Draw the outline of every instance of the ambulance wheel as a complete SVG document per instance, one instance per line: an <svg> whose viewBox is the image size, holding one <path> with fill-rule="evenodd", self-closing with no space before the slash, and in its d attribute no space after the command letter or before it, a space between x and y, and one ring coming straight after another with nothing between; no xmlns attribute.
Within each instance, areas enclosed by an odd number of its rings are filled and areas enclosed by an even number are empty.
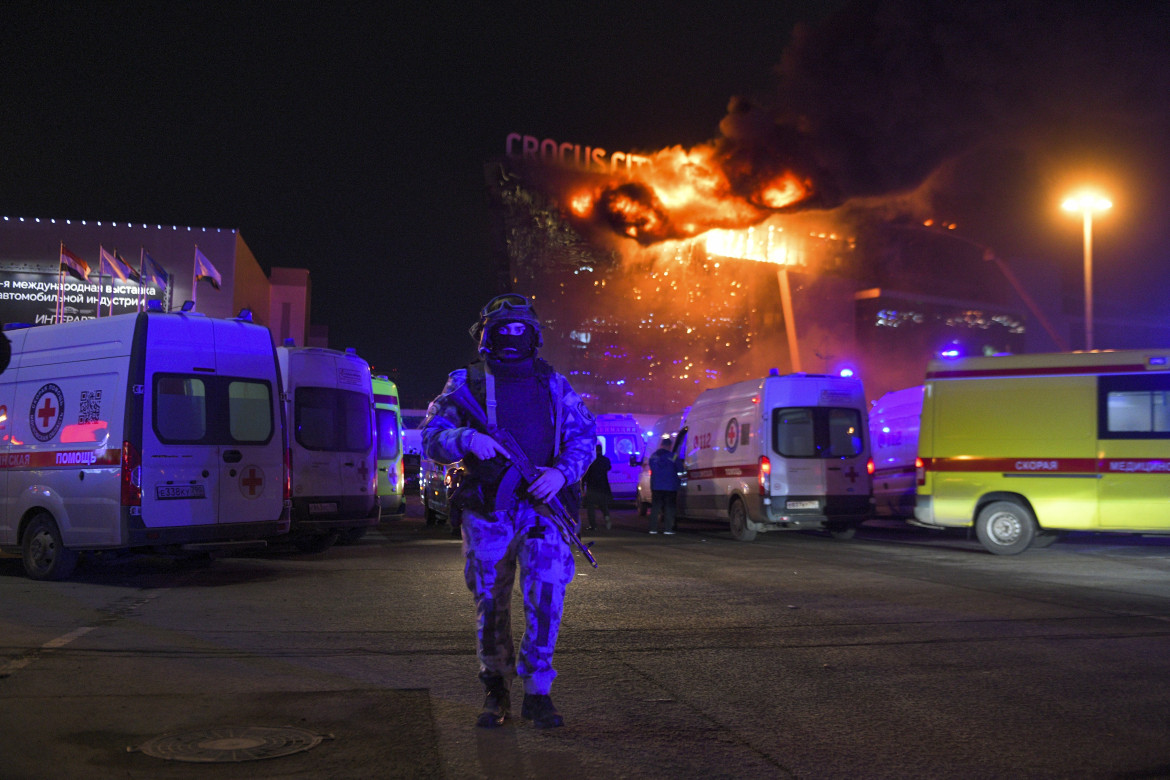
<svg viewBox="0 0 1170 780"><path fill-rule="evenodd" d="M338 533L335 532L321 535L307 535L296 537L292 542L301 552L314 554L323 552L330 548L338 539Z"/></svg>
<svg viewBox="0 0 1170 780"><path fill-rule="evenodd" d="M25 531L22 542L22 555L24 567L28 576L33 580L53 581L67 579L72 573L78 561L78 553L65 547L58 527L52 516L44 511L32 518Z"/></svg>
<svg viewBox="0 0 1170 780"><path fill-rule="evenodd" d="M746 508L742 500L737 498L732 500L729 509L730 532L733 538L739 541L748 542L755 540L757 530L750 528L747 516Z"/></svg>
<svg viewBox="0 0 1170 780"><path fill-rule="evenodd" d="M996 555L1013 555L1021 553L1033 543L1037 528L1035 520L1030 511L1018 503L1011 501L996 501L985 506L978 515L975 526L978 539L987 550Z"/></svg>
<svg viewBox="0 0 1170 780"><path fill-rule="evenodd" d="M363 538L367 531L367 527L358 527L344 530L339 533L336 543L340 545L348 545L355 544Z"/></svg>

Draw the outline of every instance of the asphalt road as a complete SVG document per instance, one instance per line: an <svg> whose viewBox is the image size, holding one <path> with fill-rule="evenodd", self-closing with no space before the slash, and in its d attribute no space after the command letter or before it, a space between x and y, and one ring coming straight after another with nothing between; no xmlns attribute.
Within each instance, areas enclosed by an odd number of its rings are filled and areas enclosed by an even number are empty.
<svg viewBox="0 0 1170 780"><path fill-rule="evenodd" d="M495 731L472 726L482 700L473 653L473 609L462 579L460 547L444 528L425 528L413 503L408 518L384 523L358 544L308 556L286 548L199 566L146 556L112 563L85 562L67 583L35 583L24 578L18 559L0 559L0 778L607 778L1142 778L1170 776L1170 539L1083 535L1016 557L992 557L973 540L886 523L868 525L850 542L809 533L765 534L748 544L733 542L724 527L683 522L676 536L649 536L633 511L618 511L614 529L593 534L598 570L579 559L557 655L559 678L552 693L568 725L543 732L520 720Z"/></svg>

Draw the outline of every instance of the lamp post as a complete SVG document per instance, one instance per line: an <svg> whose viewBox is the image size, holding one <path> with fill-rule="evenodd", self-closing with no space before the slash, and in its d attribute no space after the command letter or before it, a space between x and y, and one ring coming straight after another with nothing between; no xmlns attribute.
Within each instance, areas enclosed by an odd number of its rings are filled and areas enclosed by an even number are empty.
<svg viewBox="0 0 1170 780"><path fill-rule="evenodd" d="M1085 339L1085 351L1093 351L1093 309L1092 286L1092 216L1094 212L1107 210L1112 207L1112 202L1098 193L1084 191L1067 198L1062 204L1062 209L1071 212L1078 212L1083 215L1084 235Z"/></svg>

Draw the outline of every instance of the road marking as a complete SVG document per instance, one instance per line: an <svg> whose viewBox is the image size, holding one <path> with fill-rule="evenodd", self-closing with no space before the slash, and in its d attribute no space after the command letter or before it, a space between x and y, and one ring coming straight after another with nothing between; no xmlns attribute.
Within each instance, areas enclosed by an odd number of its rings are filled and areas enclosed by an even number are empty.
<svg viewBox="0 0 1170 780"><path fill-rule="evenodd" d="M44 643L38 648L28 652L22 657L15 659L0 667L0 678L9 677L13 671L27 667L40 655L42 650L51 650L65 646L96 628L96 626L85 626L74 630Z"/></svg>
<svg viewBox="0 0 1170 780"><path fill-rule="evenodd" d="M143 605L167 592L171 588L162 588L148 592L144 595L127 597L119 600L101 610L106 615L91 625L79 627L67 633L46 642L39 647L26 651L23 655L0 666L0 679L8 677L14 672L28 666L36 660L45 652L62 648L79 638L100 627L108 625L130 615ZM181 579L185 582L190 576Z"/></svg>

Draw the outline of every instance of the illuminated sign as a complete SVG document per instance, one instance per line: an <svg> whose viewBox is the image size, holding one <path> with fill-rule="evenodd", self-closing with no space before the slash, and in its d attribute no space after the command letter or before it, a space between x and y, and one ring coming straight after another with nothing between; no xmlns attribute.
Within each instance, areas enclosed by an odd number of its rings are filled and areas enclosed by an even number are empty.
<svg viewBox="0 0 1170 780"><path fill-rule="evenodd" d="M550 138L540 139L534 136L509 132L505 142L505 153L508 157L528 159L545 163L576 167L590 172L611 173L628 173L644 165L650 165L652 161L650 157L622 151L608 152L603 148L558 141Z"/></svg>

